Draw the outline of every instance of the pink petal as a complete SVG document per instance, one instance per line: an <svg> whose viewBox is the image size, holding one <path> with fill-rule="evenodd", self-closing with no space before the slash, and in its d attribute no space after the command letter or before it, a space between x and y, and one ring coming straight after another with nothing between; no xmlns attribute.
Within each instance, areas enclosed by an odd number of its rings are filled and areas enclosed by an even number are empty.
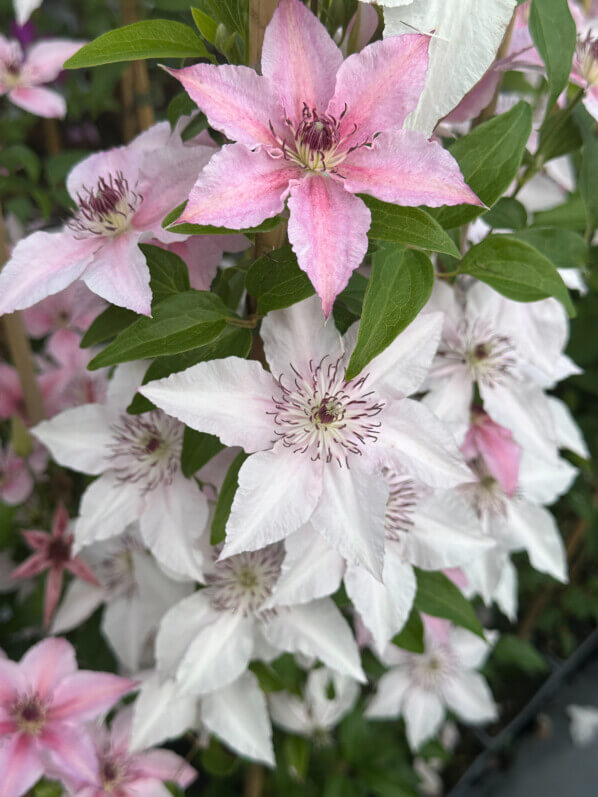
<svg viewBox="0 0 598 797"><path fill-rule="evenodd" d="M144 158L144 150L130 145L111 149L106 151L96 153L79 162L70 172L67 178L66 186L69 194L76 201L79 194L86 195L86 189L94 190L101 178L107 179L111 176L115 177L119 171L128 182L130 187L134 190L137 183L140 168Z"/></svg>
<svg viewBox="0 0 598 797"><path fill-rule="evenodd" d="M138 314L151 315L151 302L150 275L145 258L138 246L139 236L136 232L125 232L110 239L106 239L103 245L95 255L92 263L86 270L81 277L90 290L113 304L130 309Z"/></svg>
<svg viewBox="0 0 598 797"><path fill-rule="evenodd" d="M135 688L137 682L108 673L88 671L83 670L75 673L66 678L59 684L54 692L53 703L48 715L51 721L65 720L69 721L90 720L95 718L109 709L125 694Z"/></svg>
<svg viewBox="0 0 598 797"><path fill-rule="evenodd" d="M11 90L8 95L10 100L19 107L35 115L48 118L63 118L66 114L66 103L63 97L55 91L46 88L20 86Z"/></svg>
<svg viewBox="0 0 598 797"><path fill-rule="evenodd" d="M168 245L168 250L180 256L188 266L191 287L197 290L209 290L223 256L223 252L239 252L248 248L250 244L247 238L242 234L234 235L190 236L186 241L179 241Z"/></svg>
<svg viewBox="0 0 598 797"><path fill-rule="evenodd" d="M509 497L515 494L519 479L520 448L513 439L510 431L491 420L489 416L484 413L478 413L473 424L468 431L462 447L462 452L467 459L472 459L481 454L490 474L496 478Z"/></svg>
<svg viewBox="0 0 598 797"><path fill-rule="evenodd" d="M79 578L100 587L100 583L93 572L83 559L76 557L65 564L66 569Z"/></svg>
<svg viewBox="0 0 598 797"><path fill-rule="evenodd" d="M327 112L338 119L347 107L346 113L341 124L341 135L348 135L355 130L349 141L351 146L369 139L374 135L394 127L400 128L408 114L415 109L425 84L428 62L429 37L421 35L401 35L387 38L369 45L359 53L350 56L341 66L337 75L335 92Z"/></svg>
<svg viewBox="0 0 598 797"><path fill-rule="evenodd" d="M24 401L19 377L15 368L4 363L0 362L0 419L4 420L8 418L13 414L17 414L22 417L24 413Z"/></svg>
<svg viewBox="0 0 598 797"><path fill-rule="evenodd" d="M339 171L345 179L344 184L346 190L355 193L368 193L383 201L410 206L425 205L432 207L465 203L479 205L483 204L465 183L457 162L439 143L427 140L420 132L412 130L399 130L377 136L372 148L363 147L352 152L340 166Z"/></svg>
<svg viewBox="0 0 598 797"><path fill-rule="evenodd" d="M33 488L33 479L23 459L14 455L10 450L2 465L0 453L0 468L2 472L0 479L0 498L9 505L16 505L25 501L30 494Z"/></svg>
<svg viewBox="0 0 598 797"><path fill-rule="evenodd" d="M27 683L18 664L8 659L0 658L0 706L4 706L11 703L17 694L24 692L27 688Z"/></svg>
<svg viewBox="0 0 598 797"><path fill-rule="evenodd" d="M21 797L32 787L43 774L43 767L31 736L23 734L17 734L0 745L0 797Z"/></svg>
<svg viewBox="0 0 598 797"><path fill-rule="evenodd" d="M81 726L72 727L62 722L52 722L43 729L38 743L48 750L54 768L67 780L72 779L93 783L99 781L99 767L96 752L89 733Z"/></svg>
<svg viewBox="0 0 598 797"><path fill-rule="evenodd" d="M334 91L336 74L343 61L342 54L320 21L298 0L281 0L265 32L262 53L262 72L277 93L288 117L296 124L301 120L304 103L311 109L316 108L322 115Z"/></svg>
<svg viewBox="0 0 598 797"><path fill-rule="evenodd" d="M371 222L371 214L361 199L348 193L342 185L326 177L310 176L293 185L288 203L290 214L288 229L289 238L301 269L307 273L322 302L322 306L325 316L329 315L335 298L346 285L352 272L360 265L366 253L368 245L367 233Z"/></svg>
<svg viewBox="0 0 598 797"><path fill-rule="evenodd" d="M27 651L21 662L21 669L31 688L42 698L49 696L61 682L75 672L77 668L74 649L65 639L57 638L50 638L41 641Z"/></svg>
<svg viewBox="0 0 598 797"><path fill-rule="evenodd" d="M57 538L62 537L67 532L69 525L69 515L63 503L60 503L54 513L52 525L52 537Z"/></svg>
<svg viewBox="0 0 598 797"><path fill-rule="evenodd" d="M445 117L443 121L449 123L458 123L471 120L478 116L481 111L489 105L493 97L501 78L501 72L491 67L477 84L466 94L456 108Z"/></svg>
<svg viewBox="0 0 598 797"><path fill-rule="evenodd" d="M271 158L263 150L251 151L242 144L224 145L203 170L191 192L187 206L177 223L188 222L240 229L254 226L282 211L288 191L290 180L299 176L300 170L285 160Z"/></svg>
<svg viewBox="0 0 598 797"><path fill-rule="evenodd" d="M12 579L29 578L37 575L47 568L49 564L46 554L40 552L31 556L20 565L12 571L10 576Z"/></svg>
<svg viewBox="0 0 598 797"><path fill-rule="evenodd" d="M46 532L34 530L24 530L22 534L30 548L34 550L45 550L50 542L50 535Z"/></svg>
<svg viewBox="0 0 598 797"><path fill-rule="evenodd" d="M198 64L178 70L166 69L169 73L178 79L192 99L207 116L211 126L221 131L230 139L254 147L261 144L267 147L277 146L269 126L270 121L279 130L284 123L284 113L268 81L259 75L254 70L243 66Z"/></svg>
<svg viewBox="0 0 598 797"><path fill-rule="evenodd" d="M196 778L198 773L182 758L170 750L157 749L135 755L132 763L136 772L138 772L140 777L153 778L162 781L174 781L184 789Z"/></svg>
<svg viewBox="0 0 598 797"><path fill-rule="evenodd" d="M51 567L48 572L46 580L44 603L44 625L48 629L52 617L56 609L60 597L63 579L63 567Z"/></svg>
<svg viewBox="0 0 598 797"><path fill-rule="evenodd" d="M0 273L0 315L31 306L42 299L63 289L79 278L91 260L93 253L98 247L98 241L89 239L77 240L66 233L56 233L36 232L17 243L11 257Z"/></svg>
<svg viewBox="0 0 598 797"><path fill-rule="evenodd" d="M33 45L28 51L21 73L23 80L34 85L51 82L56 79L62 70L64 62L82 47L85 42L56 39L43 41Z"/></svg>

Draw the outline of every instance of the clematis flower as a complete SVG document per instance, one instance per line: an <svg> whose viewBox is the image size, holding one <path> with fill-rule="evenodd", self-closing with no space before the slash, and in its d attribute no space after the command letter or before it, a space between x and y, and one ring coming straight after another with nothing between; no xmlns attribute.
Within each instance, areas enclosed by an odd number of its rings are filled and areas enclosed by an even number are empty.
<svg viewBox="0 0 598 797"><path fill-rule="evenodd" d="M329 739L329 733L354 706L359 696L360 691L358 683L352 679L323 667L310 670L303 692L303 699L295 695L284 692L271 693L267 699L273 722L290 733L314 738L321 743ZM333 686L332 697L329 692L329 686Z"/></svg>
<svg viewBox="0 0 598 797"><path fill-rule="evenodd" d="M419 390L437 346L442 320L439 314L421 315L354 380L345 381L346 366L356 340L356 325L349 330L343 341L332 324L326 324L316 296L287 309L270 313L262 323L261 332L271 374L258 363L234 357L202 363L140 388L140 392L162 409L195 429L219 435L224 445L238 445L251 455L243 464L228 523L223 558L245 551L257 550L286 537L308 522L349 562L363 566L380 579L382 572L388 486L381 472L384 456L404 467L430 486L450 487L470 478L453 440L441 423L420 403L404 397Z"/></svg>
<svg viewBox="0 0 598 797"><path fill-rule="evenodd" d="M46 356L51 359L52 363L46 377L50 388L44 406L47 416L51 417L62 410L88 403L104 401L106 396L108 369L104 368L94 372L87 371L87 365L97 351L93 349L84 349L80 348L81 336L74 331L66 329L59 329L47 341L45 349Z"/></svg>
<svg viewBox="0 0 598 797"><path fill-rule="evenodd" d="M441 418L448 423L461 443L468 428L474 383L478 388L486 411L493 420L511 431L520 445L543 454L551 459L555 458L561 435L554 422L552 411L544 391L569 374L579 372L577 368L563 353L568 337L568 323L564 309L556 300L550 299L529 303L510 301L482 283L475 283L463 292L442 284L436 284L427 308L433 311L443 310L446 314L443 335L426 386L430 390L424 402Z"/></svg>
<svg viewBox="0 0 598 797"><path fill-rule="evenodd" d="M341 52L317 18L298 0L281 0L265 33L262 55L262 76L244 67L200 64L172 71L215 128L238 143L224 146L201 172L179 221L239 228L254 226L282 211L287 197L290 214L288 234L301 268L308 273L328 317L334 300L366 254L371 214L357 194L366 192L384 201L407 205L481 204L466 184L453 157L437 143L428 141L420 132L401 130L406 116L415 108L426 80L428 36L396 37L372 44L343 61Z"/></svg>
<svg viewBox="0 0 598 797"><path fill-rule="evenodd" d="M229 685L245 671L252 658L259 658L265 642L265 648L316 657L331 668L362 682L365 678L360 664L357 646L347 623L331 599L325 598L304 604L280 606L276 600L276 585L280 576L285 553L284 544L279 542L257 551L243 553L206 567L205 587L186 598L167 612L162 621L156 639L157 669L162 678L173 677L181 691L193 696L200 696ZM217 556L219 552L216 548L212 555Z"/></svg>
<svg viewBox="0 0 598 797"><path fill-rule="evenodd" d="M36 232L17 243L10 259L0 274L0 314L26 308L82 279L90 291L115 304L149 316L151 304L150 274L143 254L137 245L155 238L166 243L179 239L161 228L162 217L186 197L198 172L213 153L213 147L185 146L176 133L171 134L169 124L165 122L155 125L125 146L92 155L75 166L67 178L67 189L76 206L71 219L59 233Z"/></svg>
<svg viewBox="0 0 598 797"><path fill-rule="evenodd" d="M86 671L77 671L74 649L65 639L45 639L29 649L19 664L0 657L0 773L0 797L19 797L29 790L49 766L75 778L93 777L95 758L92 743L83 723L94 719L108 710L125 694L135 686L134 682L109 673Z"/></svg>
<svg viewBox="0 0 598 797"><path fill-rule="evenodd" d="M568 705L566 710L570 720L570 733L574 744L579 747L586 747L592 744L598 736L598 709L593 706Z"/></svg>
<svg viewBox="0 0 598 797"><path fill-rule="evenodd" d="M567 579L566 558L563 543L553 516L542 505L551 503L568 490L577 473L576 469L563 460L535 455L515 444L509 432L478 411L473 428L467 434L463 450L477 481L459 487L459 491L477 513L485 533L497 542L497 548L490 554L486 552L463 567L470 586L488 603L493 599L503 577L510 551L526 550L533 567L563 582Z"/></svg>
<svg viewBox="0 0 598 797"><path fill-rule="evenodd" d="M44 117L64 117L66 113L66 104L63 97L53 90L42 88L43 84L50 83L57 78L65 61L82 46L85 42L56 39L40 42L34 45L24 53L18 41L9 40L0 34L0 95L7 94L12 103L36 115Z"/></svg>
<svg viewBox="0 0 598 797"><path fill-rule="evenodd" d="M89 486L83 495L75 528L75 550L80 550L83 546L121 534L128 525L138 520L143 540L161 564L178 574L195 578L201 575L202 558L196 542L205 529L208 515L207 500L194 480L183 477L180 462L184 426L158 410L140 416L127 414L126 408L140 383L147 363L141 362L118 367L108 389L106 403L85 405L68 410L36 426L32 432L50 451L55 460L66 467L100 477Z"/></svg>
<svg viewBox="0 0 598 797"><path fill-rule="evenodd" d="M254 674L248 670L229 685L198 698L192 696L181 690L173 678L164 679L155 674L144 682L134 707L131 750L139 750L179 736L187 730L192 729L200 733L199 739L207 745L209 732L214 734L233 750L246 758L274 766L275 762L272 744L272 731L265 697Z"/></svg>
<svg viewBox="0 0 598 797"><path fill-rule="evenodd" d="M485 680L476 670L482 666L491 649L491 645L465 629L451 627L447 621L444 635L440 636L432 632L429 622L425 617L425 652L421 654L410 653L390 644L382 661L392 668L380 678L376 694L367 707L365 715L373 719L388 719L402 716L405 722L408 742L412 750L416 751L428 740L437 734L443 722L447 707L461 720L469 724L489 723L498 717L497 708ZM492 642L496 637L490 632L485 633Z"/></svg>
<svg viewBox="0 0 598 797"><path fill-rule="evenodd" d="M0 500L9 505L17 505L25 501L29 496L33 489L33 478L24 459L18 456L9 448L4 451L0 445Z"/></svg>
<svg viewBox="0 0 598 797"><path fill-rule="evenodd" d="M167 797L170 793L164 784L165 780L176 783L184 790L197 778L197 772L181 757L169 750L155 749L132 753L129 748L132 719L132 707L121 711L112 721L109 730L101 726L90 728L90 734L94 745L97 762L93 779L67 781L72 797L140 797L146 795L153 797Z"/></svg>
<svg viewBox="0 0 598 797"><path fill-rule="evenodd" d="M65 570L90 584L99 586L99 582L93 572L81 558L72 556L73 535L69 533L69 517L64 505L60 504L54 513L51 533L35 530L29 530L22 532L27 543L34 553L11 573L13 579L33 577L47 570L47 575L44 605L44 625L48 627L60 597Z"/></svg>
<svg viewBox="0 0 598 797"><path fill-rule="evenodd" d="M84 549L80 557L91 566L99 582L96 586L80 580L73 580L68 586L54 618L51 629L54 634L65 633L80 625L101 606L105 606L102 618L101 631L120 662L130 672L138 672L141 667L153 666L153 644L160 621L168 609L188 595L194 588L189 582L175 581L164 572L143 544L137 525L132 525L118 538L96 543Z"/></svg>
<svg viewBox="0 0 598 797"><path fill-rule="evenodd" d="M94 319L106 306L102 300L94 294L81 282L77 282L59 293L48 297L37 304L23 311L22 317L29 335L35 338L40 338L63 328L69 328L82 333L86 331Z"/></svg>
<svg viewBox="0 0 598 797"><path fill-rule="evenodd" d="M242 234L237 235L191 236L185 240L172 243L168 245L160 244L170 251L178 255L184 260L188 267L191 288L198 290L209 290L212 282L216 275L218 266L221 265L224 252L236 253L246 250L250 245L249 240Z"/></svg>

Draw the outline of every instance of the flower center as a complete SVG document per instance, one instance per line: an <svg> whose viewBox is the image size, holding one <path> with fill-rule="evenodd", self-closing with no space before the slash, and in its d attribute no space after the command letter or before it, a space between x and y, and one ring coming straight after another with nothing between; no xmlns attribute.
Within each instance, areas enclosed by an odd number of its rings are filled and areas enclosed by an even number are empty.
<svg viewBox="0 0 598 797"><path fill-rule="evenodd" d="M142 416L122 415L119 422L112 427L114 441L111 445L112 453L112 468L120 480L139 483L145 493L162 483L171 484L180 466L180 458L184 427L180 422L158 411L154 411Z"/></svg>
<svg viewBox="0 0 598 797"><path fill-rule="evenodd" d="M413 524L413 513L418 497L417 489L412 479L408 476L388 467L384 467L381 472L389 486L389 496L386 508L386 532L389 539L400 541L401 533L408 532Z"/></svg>
<svg viewBox="0 0 598 797"><path fill-rule="evenodd" d="M45 723L47 710L46 706L40 698L36 695L27 695L17 699L14 705L11 712L13 719L18 727L21 731L30 735L37 735Z"/></svg>
<svg viewBox="0 0 598 797"><path fill-rule="evenodd" d="M480 455L466 462L478 478L476 482L469 483L459 486L459 490L470 502L478 517L482 518L487 516L506 515L507 497L499 481L489 473L486 464Z"/></svg>
<svg viewBox="0 0 598 797"><path fill-rule="evenodd" d="M23 60L23 54L20 46L18 42L12 41L7 44L5 58L4 62L0 65L0 82L4 83L7 91L20 85L21 71Z"/></svg>
<svg viewBox="0 0 598 797"><path fill-rule="evenodd" d="M598 39L589 31L584 38L578 37L575 55L581 74L591 87L598 84Z"/></svg>
<svg viewBox="0 0 598 797"><path fill-rule="evenodd" d="M55 564L61 564L69 561L71 556L72 538L57 538L51 540L48 547L48 558Z"/></svg>
<svg viewBox="0 0 598 797"><path fill-rule="evenodd" d="M100 777L104 791L110 794L116 793L119 788L124 783L126 774L126 763L123 761L119 761L113 758L105 757L100 763Z"/></svg>
<svg viewBox="0 0 598 797"><path fill-rule="evenodd" d="M451 360L467 365L473 378L479 382L491 387L503 381L505 377L512 376L517 362L515 346L511 338L498 332L485 322L476 321L472 324L466 324L460 329L458 341L452 341L442 340L438 352L439 362L449 364ZM442 366L438 367L438 362L434 370L438 373Z"/></svg>
<svg viewBox="0 0 598 797"><path fill-rule="evenodd" d="M261 550L243 553L215 563L213 571L206 576L206 591L214 608L220 611L241 611L244 616L258 613L261 606L270 595L280 575L285 553L283 543L276 543ZM219 555L220 550L219 546L214 552L215 557Z"/></svg>
<svg viewBox="0 0 598 797"><path fill-rule="evenodd" d="M84 238L92 236L116 236L129 228L132 217L142 201L143 197L130 188L128 182L120 170L115 175L111 175L107 178L100 177L95 190L83 187L84 194L78 194L78 209L74 213L71 221L66 225L79 237Z"/></svg>
<svg viewBox="0 0 598 797"><path fill-rule="evenodd" d="M383 410L384 402L378 401L374 392L366 389L367 375L351 381L345 381L340 359L335 362L326 363L326 357L316 366L310 363L308 372L302 375L291 365L296 377L291 387L286 387L281 376L278 382L281 393L279 397L272 397L276 407L274 422L278 428L276 433L286 447L292 448L294 453L309 454L312 460L336 461L340 467L344 463L348 466L348 454L361 455L368 441L376 442L381 423L371 421Z"/></svg>
<svg viewBox="0 0 598 797"><path fill-rule="evenodd" d="M451 650L446 645L439 645L423 654L412 654L410 662L411 677L416 684L427 691L438 692L446 682L455 674L457 667Z"/></svg>

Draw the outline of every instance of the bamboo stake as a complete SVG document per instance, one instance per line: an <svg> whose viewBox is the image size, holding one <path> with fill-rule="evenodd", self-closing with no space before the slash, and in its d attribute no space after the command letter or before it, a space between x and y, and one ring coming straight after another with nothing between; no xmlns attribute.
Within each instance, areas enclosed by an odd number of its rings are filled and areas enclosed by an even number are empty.
<svg viewBox="0 0 598 797"><path fill-rule="evenodd" d="M52 118L43 118L43 125L46 149L49 155L56 155L60 153L61 149L61 140L60 129L56 119Z"/></svg>
<svg viewBox="0 0 598 797"><path fill-rule="evenodd" d="M21 318L18 311L2 317L6 340L12 361L18 373L29 421L34 424L43 419L45 414L41 392L36 378L31 347ZM0 209L0 268L8 259L8 246L1 206Z"/></svg>
<svg viewBox="0 0 598 797"><path fill-rule="evenodd" d="M124 122L124 127L131 128L132 105L135 106L137 129L142 131L153 125L155 119L150 96L150 84L146 61L139 60L133 62L123 74L123 103L126 95L128 114L129 118L125 115ZM126 25L139 21L139 12L137 0L121 0L121 9L122 21ZM134 133L127 136L127 140L133 137ZM130 129L125 131L130 134Z"/></svg>

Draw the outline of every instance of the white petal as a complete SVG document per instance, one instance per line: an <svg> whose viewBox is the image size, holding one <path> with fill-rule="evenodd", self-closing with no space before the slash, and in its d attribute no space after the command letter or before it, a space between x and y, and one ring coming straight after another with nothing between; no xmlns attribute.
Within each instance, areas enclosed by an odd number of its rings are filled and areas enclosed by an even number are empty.
<svg viewBox="0 0 598 797"><path fill-rule="evenodd" d="M149 383L140 389L141 393L162 409L194 429L218 436L225 445L239 445L249 452L270 449L275 439L274 426L271 413L274 408L272 398L276 385L271 375L256 361L248 361L235 356L223 359L201 362L183 371Z"/></svg>
<svg viewBox="0 0 598 797"><path fill-rule="evenodd" d="M226 529L226 541L222 554L222 558L244 551L260 549L287 536L309 520L322 491L322 475L323 464L299 453L294 453L279 443L274 450L255 454L246 460L239 472L239 485L234 499Z"/></svg>
<svg viewBox="0 0 598 797"><path fill-rule="evenodd" d="M493 62L515 7L515 0L487 0L481 5L478 0L461 0L457 3L448 3L444 0L415 0L408 8L385 9L385 37L418 31L425 33L434 32L429 48L429 67L425 87L416 110L406 121L409 126L422 131L427 137L431 135L438 121L456 106L470 89L479 81Z"/></svg>
<svg viewBox="0 0 598 797"><path fill-rule="evenodd" d="M306 699L310 705L311 713L316 727L330 729L334 727L342 717L353 707L360 693L360 687L355 680L323 667L310 671L304 691ZM334 695L330 698L329 693L330 684L334 689Z"/></svg>
<svg viewBox="0 0 598 797"><path fill-rule="evenodd" d="M583 706L571 705L566 708L570 718L570 731L572 739L575 745L580 746L587 746L593 743L598 735L598 709L592 706Z"/></svg>
<svg viewBox="0 0 598 797"><path fill-rule="evenodd" d="M40 440L50 451L56 462L71 469L94 475L102 473L109 465L111 450L110 446L113 441L111 426L115 420L115 414L113 410L105 406L97 404L89 404L64 411L48 421L43 421L32 429L32 434Z"/></svg>
<svg viewBox="0 0 598 797"><path fill-rule="evenodd" d="M494 593L494 601L502 613L513 623L516 622L518 609L518 577L517 570L509 558L504 565L499 583Z"/></svg>
<svg viewBox="0 0 598 797"><path fill-rule="evenodd" d="M443 324L443 314L428 312L420 315L380 354L369 363L363 371L369 375L368 383L378 391L393 398L399 398L410 395L418 391L426 377L439 343Z"/></svg>
<svg viewBox="0 0 598 797"><path fill-rule="evenodd" d="M264 343L265 354L273 375L277 378L281 375L294 376L290 365L302 373L309 372L310 361L315 367L325 356L329 357L328 362L335 362L342 354L341 338L332 321L326 323L322 309L321 302L317 296L313 296L288 308L269 313L262 323L260 333Z"/></svg>
<svg viewBox="0 0 598 797"><path fill-rule="evenodd" d="M471 473L465 464L454 439L444 424L440 421L422 404L409 399L403 399L386 408L383 414L379 442L396 457L405 468L423 482L435 487L453 487L460 483L471 481Z"/></svg>
<svg viewBox="0 0 598 797"><path fill-rule="evenodd" d="M174 679L162 681L156 673L143 684L134 706L133 721L130 746L132 752L144 750L168 739L176 738L195 725L197 720L197 703L188 695L179 691Z"/></svg>
<svg viewBox="0 0 598 797"><path fill-rule="evenodd" d="M467 669L478 669L484 664L492 649L492 645L496 639L496 632L486 631L487 641L463 628L452 627L449 633L449 643L458 662L461 667Z"/></svg>
<svg viewBox="0 0 598 797"><path fill-rule="evenodd" d="M444 707L440 699L435 693L426 691L418 686L413 686L404 698L402 713L405 721L407 737L410 747L414 752L418 749L428 740L438 733L445 714Z"/></svg>
<svg viewBox="0 0 598 797"><path fill-rule="evenodd" d="M106 403L111 406L125 411L135 396L137 389L142 383L144 375L150 363L148 360L139 360L132 362L124 363L116 367L108 385L106 399Z"/></svg>
<svg viewBox="0 0 598 797"><path fill-rule="evenodd" d="M384 549L386 504L388 499L388 486L379 472L372 472L372 463L353 457L349 468L340 467L334 462L326 464L324 468L324 484L321 499L311 518L312 525L332 547L339 551L347 561L365 568L380 579L382 574Z"/></svg>
<svg viewBox="0 0 598 797"><path fill-rule="evenodd" d="M536 569L549 574L561 582L567 582L567 563L564 545L554 518L546 509L521 500L510 501L507 521L512 543L517 550L525 549L529 556L532 566Z"/></svg>
<svg viewBox="0 0 598 797"><path fill-rule="evenodd" d="M259 687L257 679L251 672L247 672L227 687L207 695L202 699L201 710L201 718L204 725L240 755L275 767L275 762L272 741L272 733L265 698Z"/></svg>
<svg viewBox="0 0 598 797"><path fill-rule="evenodd" d="M73 579L68 586L52 622L51 633L56 634L62 634L75 628L90 616L102 603L106 598L106 593L103 588L86 582L80 579Z"/></svg>
<svg viewBox="0 0 598 797"><path fill-rule="evenodd" d="M79 516L75 523L74 531L75 543L74 547L75 553L86 545L118 535L129 525L138 519L143 505L138 486L129 482L119 480L112 471L107 471L88 487L82 497L79 509Z"/></svg>
<svg viewBox="0 0 598 797"><path fill-rule="evenodd" d="M162 484L145 496L144 506L140 519L141 536L158 561L166 568L181 576L201 580L203 571L203 557L199 544L199 539L206 530L208 518L208 505L207 500L193 479L187 479L178 471L171 484Z"/></svg>
<svg viewBox="0 0 598 797"><path fill-rule="evenodd" d="M556 433L558 443L560 447L568 449L584 459L589 459L590 455L586 444L580 429L574 420L566 404L561 400L549 395L548 400L552 412Z"/></svg>
<svg viewBox="0 0 598 797"><path fill-rule="evenodd" d="M484 678L478 672L466 671L460 673L446 684L443 689L443 695L450 709L463 721L476 724L490 722L498 718L498 711L489 688Z"/></svg>
<svg viewBox="0 0 598 797"><path fill-rule="evenodd" d="M508 560L508 554L502 547L498 547L477 557L462 568L467 578L469 586L473 591L481 596L486 605L490 605L493 601L503 575L504 569Z"/></svg>
<svg viewBox="0 0 598 797"><path fill-rule="evenodd" d="M333 594L339 588L345 568L344 560L315 530L311 524L307 524L286 538L285 546L287 552L282 567L282 571L272 596L263 607L289 605L303 603Z"/></svg>
<svg viewBox="0 0 598 797"><path fill-rule="evenodd" d="M466 434L470 421L471 406L473 397L473 382L466 365L456 364L451 373L444 376L432 377L429 383L430 390L423 399L423 403L442 421L448 425L457 442L461 444Z"/></svg>
<svg viewBox="0 0 598 797"><path fill-rule="evenodd" d="M365 712L366 717L375 719L394 718L400 715L404 698L412 684L405 670L401 668L395 668L383 674L378 683L376 692L370 701Z"/></svg>
<svg viewBox="0 0 598 797"><path fill-rule="evenodd" d="M308 708L305 702L297 696L284 692L275 692L268 695L268 704L273 722L288 732L294 734L309 736L313 729L313 723L308 711Z"/></svg>
<svg viewBox="0 0 598 797"><path fill-rule="evenodd" d="M564 459L553 457L540 456L527 450L522 450L520 460L518 491L524 497L534 503L551 504L561 495L568 491L578 473L577 469Z"/></svg>
<svg viewBox="0 0 598 797"><path fill-rule="evenodd" d="M119 659L129 672L137 672L141 665L141 657L150 632L151 626L144 614L144 606L136 595L129 599L124 596L116 599L108 604L104 612L101 628L104 635Z"/></svg>
<svg viewBox="0 0 598 797"><path fill-rule="evenodd" d="M269 642L281 650L318 658L330 668L364 682L365 677L361 668L358 649L350 627L331 599L324 598L307 604L280 610L276 616L268 619L262 628L264 635Z"/></svg>

